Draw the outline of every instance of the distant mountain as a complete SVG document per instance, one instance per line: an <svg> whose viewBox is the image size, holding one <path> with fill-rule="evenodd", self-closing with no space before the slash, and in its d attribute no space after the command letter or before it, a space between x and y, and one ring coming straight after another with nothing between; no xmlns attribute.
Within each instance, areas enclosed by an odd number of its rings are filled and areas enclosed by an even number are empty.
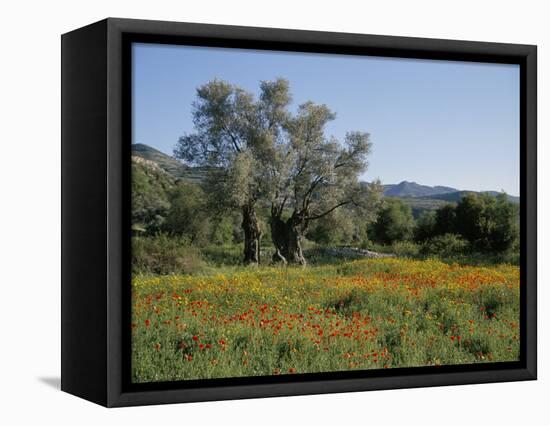
<svg viewBox="0 0 550 426"><path fill-rule="evenodd" d="M144 164L155 165L176 179L182 179L196 183L200 182L205 178L207 170L201 167L189 167L181 163L172 157L156 149L145 144L132 144L132 156L145 160Z"/></svg>
<svg viewBox="0 0 550 426"><path fill-rule="evenodd" d="M393 184L383 185L385 196L396 198L411 206L414 216L417 217L425 211L435 210L446 204L459 202L461 198L468 194L472 193L477 194L486 193L496 197L500 193L496 191L484 191L480 192L460 190L451 187L439 186L430 186L418 184L414 182L404 181L398 184ZM509 201L515 203L519 203L519 197L507 195Z"/></svg>
<svg viewBox="0 0 550 426"><path fill-rule="evenodd" d="M435 186L433 187L425 185L421 185L414 182L402 181L400 184L394 184L384 185L384 195L395 197L427 197L436 195L456 192L460 190L454 188L442 186Z"/></svg>

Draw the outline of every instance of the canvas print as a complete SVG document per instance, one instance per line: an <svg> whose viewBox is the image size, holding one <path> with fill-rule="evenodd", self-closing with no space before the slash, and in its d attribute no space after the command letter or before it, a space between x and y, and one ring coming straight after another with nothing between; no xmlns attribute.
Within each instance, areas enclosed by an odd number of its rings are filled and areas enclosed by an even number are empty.
<svg viewBox="0 0 550 426"><path fill-rule="evenodd" d="M519 69L517 65L133 43L132 50L131 245L131 382L142 383L457 365L518 361L520 352L519 145Z"/></svg>

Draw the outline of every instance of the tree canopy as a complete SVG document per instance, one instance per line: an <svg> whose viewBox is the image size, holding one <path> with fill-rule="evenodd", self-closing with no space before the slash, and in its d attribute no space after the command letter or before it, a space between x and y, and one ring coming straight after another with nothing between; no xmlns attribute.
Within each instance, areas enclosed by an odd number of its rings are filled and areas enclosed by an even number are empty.
<svg viewBox="0 0 550 426"><path fill-rule="evenodd" d="M301 252L300 242L311 221L323 218L339 208L352 203L359 205L369 199L368 193L373 187L359 185L358 176L367 168L367 158L371 148L370 136L367 132L349 131L342 142L326 134L326 124L337 116L326 106L309 101L300 105L294 115L289 108L291 97L288 81L283 79L260 82L260 89L258 98L238 87L217 79L197 88L197 98L193 105L193 119L195 132L181 137L173 154L188 164L208 167L210 171L205 190L218 208L241 208L245 238L245 261L259 262L261 229L256 213L256 204L260 199L271 205L271 235L277 251L276 257L286 262L306 263Z"/></svg>

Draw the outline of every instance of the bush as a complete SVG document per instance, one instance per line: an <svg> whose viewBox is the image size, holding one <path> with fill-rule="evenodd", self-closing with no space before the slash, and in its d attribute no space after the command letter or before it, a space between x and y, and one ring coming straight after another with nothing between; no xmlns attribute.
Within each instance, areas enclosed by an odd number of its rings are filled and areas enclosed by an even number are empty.
<svg viewBox="0 0 550 426"><path fill-rule="evenodd" d="M457 230L457 214L456 212L457 208L455 204L448 204L439 208L435 213L435 221L433 231L433 236L439 235L459 233Z"/></svg>
<svg viewBox="0 0 550 426"><path fill-rule="evenodd" d="M233 240L234 230L234 226L230 218L226 217L222 217L212 221L210 240L211 243L218 245L231 244Z"/></svg>
<svg viewBox="0 0 550 426"><path fill-rule="evenodd" d="M416 222L413 234L414 234L414 240L419 243L424 242L435 235L436 219L436 212L432 211L426 211L420 215Z"/></svg>
<svg viewBox="0 0 550 426"><path fill-rule="evenodd" d="M171 207L167 195L173 186L171 178L164 173L154 168L152 168L138 162L133 162L132 167L132 202L131 211L132 229L135 233L139 233L151 235L159 231L164 224L167 210Z"/></svg>
<svg viewBox="0 0 550 426"><path fill-rule="evenodd" d="M238 265L242 264L244 255L242 246L235 244L228 244L224 245L209 245L201 248L201 252L204 259L212 266L219 266ZM263 249L261 253L262 258L262 262L266 262L267 258Z"/></svg>
<svg viewBox="0 0 550 426"><path fill-rule="evenodd" d="M351 216L351 211L342 209L334 212L320 219L313 222L307 234L307 238L316 243L328 246L333 245L349 244L353 239L355 231L353 222Z"/></svg>
<svg viewBox="0 0 550 426"><path fill-rule="evenodd" d="M132 237L132 261L133 273L170 274L190 274L198 272L204 268L205 264L201 257L198 249L190 245L187 239L180 237L170 237L164 234L150 237Z"/></svg>
<svg viewBox="0 0 550 426"><path fill-rule="evenodd" d="M382 244L391 244L397 241L409 240L412 236L414 221L411 207L398 199L387 198L384 205L381 209L379 213L376 221L370 229L370 236L373 241Z"/></svg>
<svg viewBox="0 0 550 426"><path fill-rule="evenodd" d="M180 181L173 190L169 194L170 207L166 214L166 219L163 228L168 234L184 237L195 244L200 244L208 241L210 230L210 221L206 210L205 197L204 191L197 185L183 181Z"/></svg>
<svg viewBox="0 0 550 426"><path fill-rule="evenodd" d="M422 246L422 254L427 255L435 255L441 257L449 257L462 254L468 249L469 245L467 241L457 234L444 234L432 238L426 241Z"/></svg>
<svg viewBox="0 0 550 426"><path fill-rule="evenodd" d="M506 194L502 193L496 197L486 194L477 195L470 194L462 198L456 209L456 230L477 250L484 252L503 253L510 249L518 238L519 224L518 218L519 206L508 201Z"/></svg>
<svg viewBox="0 0 550 426"><path fill-rule="evenodd" d="M400 257L415 257L419 255L420 251L420 247L419 245L409 241L400 241L392 244L391 248L391 252L396 255Z"/></svg>
<svg viewBox="0 0 550 426"><path fill-rule="evenodd" d="M415 242L423 243L437 236L448 234L460 235L467 242L472 251L495 255L504 255L516 250L519 232L519 206L509 201L505 193L495 196L488 194L472 194L465 195L457 204L449 204L440 208L434 213L425 213L417 221L414 234ZM426 249L434 254L431 250L429 242ZM439 240L435 240L436 245Z"/></svg>

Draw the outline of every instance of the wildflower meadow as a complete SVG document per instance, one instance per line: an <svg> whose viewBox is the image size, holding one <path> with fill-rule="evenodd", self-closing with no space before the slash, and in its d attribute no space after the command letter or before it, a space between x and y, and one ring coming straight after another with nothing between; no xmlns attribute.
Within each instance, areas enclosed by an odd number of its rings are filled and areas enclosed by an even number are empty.
<svg viewBox="0 0 550 426"><path fill-rule="evenodd" d="M181 275L134 275L132 285L132 379L134 383L147 382L308 373L338 371L483 363L518 360L519 353L519 267L505 264L493 266L464 266L444 263L438 260L418 260L385 258L357 260L339 264L302 267L236 267L211 274Z"/></svg>

